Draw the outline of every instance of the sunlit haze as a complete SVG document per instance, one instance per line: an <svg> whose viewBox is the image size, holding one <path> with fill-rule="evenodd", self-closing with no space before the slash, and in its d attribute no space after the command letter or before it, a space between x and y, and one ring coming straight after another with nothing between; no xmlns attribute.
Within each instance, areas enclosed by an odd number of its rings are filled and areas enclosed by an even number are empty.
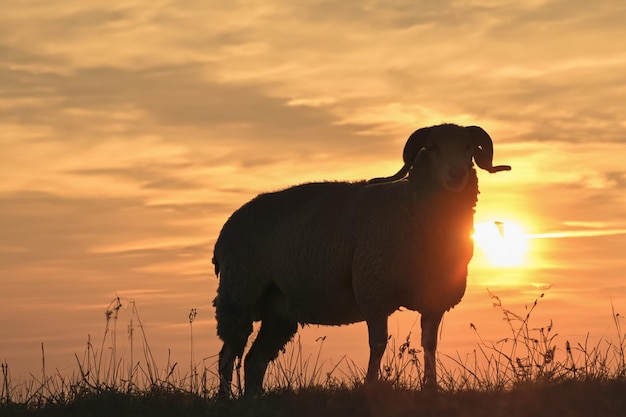
<svg viewBox="0 0 626 417"><path fill-rule="evenodd" d="M492 222L485 222L476 224L473 237L477 246L486 254L490 262L495 266L510 267L522 265L526 261L525 257L528 247L528 239L523 229L517 224L513 222L494 221Z"/></svg>
<svg viewBox="0 0 626 417"><path fill-rule="evenodd" d="M308 181L366 179L394 174L401 165L404 142L415 129L444 122L481 126L494 138L494 164L512 165L512 171L494 174L478 169L480 194L476 210L476 245L464 301L445 315L439 348L442 353L467 352L478 342L471 323L487 341L506 337L507 329L486 290L496 294L513 309L522 310L545 291L533 317L539 327L553 319L559 351L567 340L615 338L611 309L626 316L626 191L624 98L626 94L626 2L565 0L503 1L294 1L280 0L214 1L77 0L61 1L3 1L0 19L0 360L9 364L14 380L41 369L42 343L49 371L72 372L89 341L99 349L105 332L105 312L111 300L121 300L116 329L120 355L129 353L129 325L134 301L156 361L164 367L169 355L185 371L190 359L190 310L198 308L193 330L195 359L211 367L219 350L212 303L218 283L211 260L215 240L229 214L257 194ZM300 332L304 352L317 351L317 337L326 336L323 355L333 362L346 355L365 368L368 351L364 324L331 328L310 326ZM390 317L389 332L402 340L409 332L419 346L419 315L403 310Z"/></svg>

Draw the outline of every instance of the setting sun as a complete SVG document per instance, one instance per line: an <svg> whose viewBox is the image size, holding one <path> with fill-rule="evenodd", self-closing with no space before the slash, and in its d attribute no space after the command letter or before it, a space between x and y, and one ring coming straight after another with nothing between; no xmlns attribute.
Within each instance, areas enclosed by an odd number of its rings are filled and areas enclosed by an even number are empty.
<svg viewBox="0 0 626 417"><path fill-rule="evenodd" d="M495 266L508 267L521 265L524 261L524 256L528 247L527 237L523 230L518 224L511 222L494 221L479 223L475 225L474 239L477 245L486 255L490 263Z"/></svg>

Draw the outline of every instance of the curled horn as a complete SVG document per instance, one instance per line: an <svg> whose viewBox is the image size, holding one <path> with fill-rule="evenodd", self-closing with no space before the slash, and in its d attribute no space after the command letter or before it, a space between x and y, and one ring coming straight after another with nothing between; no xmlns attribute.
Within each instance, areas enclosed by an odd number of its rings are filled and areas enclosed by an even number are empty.
<svg viewBox="0 0 626 417"><path fill-rule="evenodd" d="M369 184L392 182L405 178L409 171L419 151L427 145L427 139L429 135L431 127L423 128L417 130L410 135L405 145L403 152L403 157L404 165L397 173L391 176L375 178L368 181Z"/></svg>
<svg viewBox="0 0 626 417"><path fill-rule="evenodd" d="M492 166L493 152L493 144L492 140L485 130L477 126L468 126L467 128L476 146L476 149L474 155L474 160L479 167L491 173L511 170L511 167L507 165Z"/></svg>

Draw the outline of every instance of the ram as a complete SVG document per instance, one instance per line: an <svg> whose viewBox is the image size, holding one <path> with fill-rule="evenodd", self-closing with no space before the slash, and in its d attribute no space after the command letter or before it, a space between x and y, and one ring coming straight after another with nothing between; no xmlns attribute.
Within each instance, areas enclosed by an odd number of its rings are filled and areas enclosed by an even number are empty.
<svg viewBox="0 0 626 417"><path fill-rule="evenodd" d="M426 387L436 388L436 362L437 332L443 313L459 303L465 291L468 264L473 254L473 219L478 192L478 183L472 160L481 168L490 172L509 170L509 166L492 166L493 148L491 137L481 127L444 124L416 130L408 139L403 152L404 166L394 176L359 182L325 182L304 184L276 192L261 194L234 212L224 225L215 245L213 260L219 283L215 300L217 331L224 344L219 355L220 396L230 396L234 361L242 358L254 321L261 321L260 330L244 361L245 394L261 392L264 375L268 364L295 334L299 324L341 325L363 321L367 322L370 353L366 382L376 381L388 337L387 317L400 307L420 312L424 353L424 382Z"/></svg>

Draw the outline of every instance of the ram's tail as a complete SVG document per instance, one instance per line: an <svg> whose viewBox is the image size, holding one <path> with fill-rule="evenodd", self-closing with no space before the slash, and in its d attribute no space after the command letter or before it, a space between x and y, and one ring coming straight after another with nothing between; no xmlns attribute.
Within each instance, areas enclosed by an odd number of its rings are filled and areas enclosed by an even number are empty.
<svg viewBox="0 0 626 417"><path fill-rule="evenodd" d="M219 277L219 275L220 269L219 264L215 258L215 257L212 258L212 262L214 265L215 271L215 275Z"/></svg>

